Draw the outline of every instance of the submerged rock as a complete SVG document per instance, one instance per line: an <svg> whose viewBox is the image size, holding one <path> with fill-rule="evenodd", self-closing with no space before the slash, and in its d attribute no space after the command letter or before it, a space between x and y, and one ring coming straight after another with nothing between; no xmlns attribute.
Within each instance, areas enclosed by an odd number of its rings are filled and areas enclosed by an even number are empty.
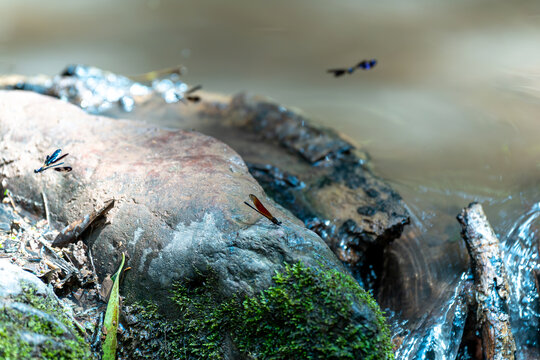
<svg viewBox="0 0 540 360"><path fill-rule="evenodd" d="M9 259L0 259L0 358L5 359L89 359L93 358L90 353L88 344L84 340L77 332L72 320L65 314L65 310L52 290L46 286L35 276L10 263Z"/></svg>
<svg viewBox="0 0 540 360"><path fill-rule="evenodd" d="M275 273L283 271L287 263L294 264L301 262L310 269L333 269L347 278L346 271L322 239L287 211L266 197L261 187L250 175L242 159L229 147L213 138L194 132L164 130L138 122L90 116L70 105L38 95L19 92L0 92L0 145L4 159L0 165L0 178L11 192L27 198L29 203L39 202L41 190L47 193L53 222L64 225L80 218L108 200L115 198L115 205L106 216L109 223L82 235L92 251L98 273L102 276L114 272L121 253L125 252L132 270L126 276L123 288L128 300L147 299L170 311L172 285L178 281L186 286L205 289L214 301L246 296L254 297L272 286ZM374 313L375 307L363 298L349 298L350 310L342 327L369 329L375 350L389 345L376 343L385 329ZM63 160L74 170L66 175L50 170L37 174L33 173L45 156L58 147L70 155ZM243 204L251 193L256 194L282 225L276 226ZM331 291L328 301L338 301L341 293ZM210 278L214 279L211 287L205 286Z"/></svg>

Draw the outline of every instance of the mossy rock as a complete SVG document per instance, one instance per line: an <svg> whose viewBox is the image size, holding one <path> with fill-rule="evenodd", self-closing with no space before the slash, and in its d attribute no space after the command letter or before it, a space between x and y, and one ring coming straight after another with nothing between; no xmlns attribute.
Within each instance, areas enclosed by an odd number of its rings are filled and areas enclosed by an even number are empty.
<svg viewBox="0 0 540 360"><path fill-rule="evenodd" d="M5 261L0 264L0 314L0 359L10 360L41 359L83 360L92 358L88 345L83 338L76 330L71 319L64 312L61 304L52 291L48 288L34 276L15 266Z"/></svg>
<svg viewBox="0 0 540 360"><path fill-rule="evenodd" d="M171 310L167 317L159 313L156 306L150 303L136 305L130 313L139 315L135 323L123 339L124 349L121 358L130 359L359 359L381 360L394 359L389 333L384 317L374 299L349 276L335 270L307 267L301 263L286 266L282 272L276 273L273 286L252 297L221 299L214 297L212 277L194 284L177 285L172 296L176 308ZM171 314L177 315L174 320L169 319Z"/></svg>

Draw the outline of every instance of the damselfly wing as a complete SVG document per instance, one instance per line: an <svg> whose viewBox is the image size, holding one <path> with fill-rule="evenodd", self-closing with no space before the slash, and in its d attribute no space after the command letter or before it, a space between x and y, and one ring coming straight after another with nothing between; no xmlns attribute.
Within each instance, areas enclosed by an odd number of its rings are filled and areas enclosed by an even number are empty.
<svg viewBox="0 0 540 360"><path fill-rule="evenodd" d="M255 208L248 203L244 202L245 204L260 214L268 219L273 223L277 225L281 225L281 222L276 219L266 208L255 195L251 194L249 196L251 200L255 206Z"/></svg>
<svg viewBox="0 0 540 360"><path fill-rule="evenodd" d="M360 69L368 70L372 68L376 65L377 61L374 59L367 61L365 60L361 62L357 65L357 68L362 68Z"/></svg>
<svg viewBox="0 0 540 360"><path fill-rule="evenodd" d="M335 77L339 77L345 74L346 72L346 70L342 69L330 69L326 71L329 73L333 73Z"/></svg>
<svg viewBox="0 0 540 360"><path fill-rule="evenodd" d="M199 90L202 89L202 85L197 85L193 87L185 92L187 94L189 94Z"/></svg>
<svg viewBox="0 0 540 360"><path fill-rule="evenodd" d="M61 153L61 149L57 149L51 156L47 155L46 159L44 163L45 166L48 166L52 164L57 162L62 159L68 155L67 153L61 156L59 156Z"/></svg>
<svg viewBox="0 0 540 360"><path fill-rule="evenodd" d="M196 95L190 95L193 93L198 90L202 89L202 85L197 85L188 90L184 93L185 95L184 99L196 103L200 101L201 100L200 96Z"/></svg>
<svg viewBox="0 0 540 360"><path fill-rule="evenodd" d="M64 166L66 167L54 167L54 170L60 172L68 172L72 171L72 167L68 166Z"/></svg>
<svg viewBox="0 0 540 360"><path fill-rule="evenodd" d="M150 83L155 80L158 79L168 78L172 76L179 76L183 75L186 70L183 65L178 65L178 66L151 71L143 74L128 76L133 80L139 82L146 83Z"/></svg>

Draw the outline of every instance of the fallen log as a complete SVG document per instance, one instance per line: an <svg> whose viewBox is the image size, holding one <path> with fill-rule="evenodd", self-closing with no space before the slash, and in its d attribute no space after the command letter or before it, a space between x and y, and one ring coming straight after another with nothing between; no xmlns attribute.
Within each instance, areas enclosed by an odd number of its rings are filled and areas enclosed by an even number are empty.
<svg viewBox="0 0 540 360"><path fill-rule="evenodd" d="M457 218L462 227L462 237L466 244L470 257L474 280L473 293L473 301L476 306L476 321L480 329L484 359L491 360L515 360L516 345L511 330L508 312L509 286L506 271L502 259L498 240L486 217L481 205L477 203L471 203L468 207L464 208Z"/></svg>

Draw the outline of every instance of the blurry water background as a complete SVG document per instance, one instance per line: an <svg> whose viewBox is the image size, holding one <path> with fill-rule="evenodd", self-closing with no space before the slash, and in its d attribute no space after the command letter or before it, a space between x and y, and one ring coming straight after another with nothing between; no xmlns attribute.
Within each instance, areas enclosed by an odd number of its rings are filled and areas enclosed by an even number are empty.
<svg viewBox="0 0 540 360"><path fill-rule="evenodd" d="M190 70L184 79L191 84L202 84L207 91L235 94L243 90L268 96L284 105L301 110L317 123L333 127L370 151L375 172L390 182L401 193L413 215L416 247L408 254L423 264L421 273L407 274L429 280L432 291L417 294L419 300L412 308L390 309L407 330L426 313L425 307L454 298L456 286L468 263L455 215L473 199L481 202L507 253L505 257L516 292L513 304L515 329L520 344L537 344L538 300L529 274L538 265L538 224L540 193L537 185L540 173L540 1L499 1L443 0L383 1L353 0L273 0L177 0L10 1L0 0L0 73L57 74L69 63L81 63L128 75L183 64ZM376 68L337 79L326 73L327 68L350 66L370 57L379 60Z"/></svg>

